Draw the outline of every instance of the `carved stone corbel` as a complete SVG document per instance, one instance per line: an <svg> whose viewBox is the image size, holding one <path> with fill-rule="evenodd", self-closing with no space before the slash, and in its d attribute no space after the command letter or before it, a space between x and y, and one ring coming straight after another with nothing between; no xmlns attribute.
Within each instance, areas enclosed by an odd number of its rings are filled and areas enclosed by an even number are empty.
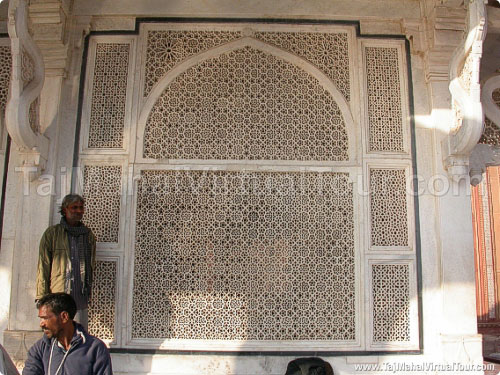
<svg viewBox="0 0 500 375"><path fill-rule="evenodd" d="M6 126L9 133L23 158L23 167L36 167L39 175L44 168L48 157L49 140L40 132L39 103L39 97L44 81L44 65L42 56L31 36L28 29L28 9L26 0L11 0L9 7L9 17L8 28L11 41L12 63L12 72L9 98L6 108ZM33 178L37 178L37 173L34 173Z"/></svg>
<svg viewBox="0 0 500 375"><path fill-rule="evenodd" d="M483 130L483 123L484 119L481 100L479 76L483 42L486 35L486 14L484 0L471 0L468 4L468 19L467 28L464 40L457 48L450 63L449 75L450 81L449 89L452 97L452 104L454 125L449 134L442 142L443 159L444 167L453 179L459 179L469 172L469 156L480 138Z"/></svg>

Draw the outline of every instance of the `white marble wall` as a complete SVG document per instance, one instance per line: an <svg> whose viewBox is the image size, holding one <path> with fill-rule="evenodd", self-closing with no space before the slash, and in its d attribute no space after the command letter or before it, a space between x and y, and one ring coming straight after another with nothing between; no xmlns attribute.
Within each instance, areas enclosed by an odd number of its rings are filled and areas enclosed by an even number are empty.
<svg viewBox="0 0 500 375"><path fill-rule="evenodd" d="M48 126L46 135L50 138L51 155L46 173L56 176L53 195L43 196L35 192L40 182L27 183L15 168L21 164L14 145L10 159L3 233L0 256L0 338L5 330L37 330L38 322L33 305L35 274L38 251L38 240L46 227L59 219L56 210L61 194L61 179L69 177L72 164L82 49L81 38L86 25L99 29L133 29L133 16L232 17L260 17L264 18L361 20L362 32L388 34L404 33L409 24L423 25L420 15L421 9L419 1L325 1L298 3L294 1L280 1L238 2L222 0L212 2L196 1L187 2L143 1L118 1L76 0L73 7L75 17L68 20L70 26L69 61L66 78L54 85L61 88L60 99L47 89L42 95L55 118ZM328 357L337 374L355 374L355 364L366 363L370 364L398 362L441 365L452 362L481 364L481 345L476 326L473 248L468 178L459 186L448 180L441 159L441 141L451 127L451 118L448 85L446 81L427 83L422 55L412 53L412 63L415 111L417 168L426 186L436 174L448 181L451 189L435 194L426 193L419 197L422 272L423 354L408 356ZM113 354L115 374L283 374L292 356L162 355ZM29 185L29 194L25 196L25 188ZM67 172L61 173L61 168L67 168Z"/></svg>

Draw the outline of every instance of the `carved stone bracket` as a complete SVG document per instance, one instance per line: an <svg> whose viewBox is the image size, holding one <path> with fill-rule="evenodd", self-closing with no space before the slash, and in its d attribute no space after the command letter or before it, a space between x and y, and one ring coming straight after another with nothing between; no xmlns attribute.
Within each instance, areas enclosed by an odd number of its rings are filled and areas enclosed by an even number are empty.
<svg viewBox="0 0 500 375"><path fill-rule="evenodd" d="M459 178L468 173L469 163L469 157L481 136L483 129L483 115L479 77L480 63L483 42L486 35L486 16L484 0L471 0L468 4L468 18L467 29L464 40L456 49L450 64L449 74L450 82L449 88L452 98L453 117L454 125L448 136L442 141L443 159L444 167L452 178Z"/></svg>
<svg viewBox="0 0 500 375"><path fill-rule="evenodd" d="M9 5L9 21L8 28L11 41L12 61L12 71L10 95L6 108L6 125L9 133L23 157L23 166L35 166L39 174L44 169L48 154L49 140L39 132L39 97L44 81L44 65L42 55L33 40L28 30L28 9L26 0L12 0ZM33 178L37 177L35 173Z"/></svg>

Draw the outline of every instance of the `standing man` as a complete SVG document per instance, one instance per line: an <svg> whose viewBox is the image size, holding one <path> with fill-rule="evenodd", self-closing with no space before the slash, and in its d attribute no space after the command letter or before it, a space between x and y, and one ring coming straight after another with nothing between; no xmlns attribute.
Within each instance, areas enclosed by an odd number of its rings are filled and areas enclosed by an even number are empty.
<svg viewBox="0 0 500 375"><path fill-rule="evenodd" d="M97 338L88 334L81 325L73 321L76 311L76 304L72 297L65 293L55 293L46 295L37 302L38 313L40 320L40 326L44 332L44 336L31 347L23 371L23 375L71 375L75 374L102 375L112 375L112 368L110 355L104 343Z"/></svg>
<svg viewBox="0 0 500 375"><path fill-rule="evenodd" d="M49 227L44 233L40 241L36 296L37 300L50 293L63 292L70 294L76 302L78 313L78 320L83 326L87 326L87 311L91 293L93 270L95 265L96 239L91 230L81 222L84 212L84 198L78 195L71 194L64 197L60 208L61 218L60 224Z"/></svg>

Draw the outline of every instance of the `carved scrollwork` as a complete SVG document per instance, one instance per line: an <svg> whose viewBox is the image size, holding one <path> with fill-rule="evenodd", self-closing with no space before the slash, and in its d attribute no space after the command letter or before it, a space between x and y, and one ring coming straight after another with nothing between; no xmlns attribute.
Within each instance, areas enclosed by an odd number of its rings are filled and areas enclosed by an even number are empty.
<svg viewBox="0 0 500 375"><path fill-rule="evenodd" d="M479 76L480 62L482 54L482 46L486 33L486 17L484 0L473 0L468 3L468 16L467 29L464 40L456 49L450 64L449 74L450 82L449 89L452 96L453 110L453 125L449 135L442 142L444 165L450 175L454 178L459 178L468 172L470 154L480 138L482 133L484 119L481 102Z"/></svg>
<svg viewBox="0 0 500 375"><path fill-rule="evenodd" d="M33 60L23 47L22 49L21 58L21 78L23 82L23 88L27 86L32 80L33 82L35 72L34 69L34 64Z"/></svg>
<svg viewBox="0 0 500 375"><path fill-rule="evenodd" d="M42 56L37 46L33 40L28 30L28 12L26 0L16 0L9 3L9 35L11 40L12 60L12 71L11 88L6 110L6 124L8 132L23 155L23 165L38 167L39 172L44 168L48 152L48 139L40 133L39 117L39 96L43 86L44 78L44 65Z"/></svg>

